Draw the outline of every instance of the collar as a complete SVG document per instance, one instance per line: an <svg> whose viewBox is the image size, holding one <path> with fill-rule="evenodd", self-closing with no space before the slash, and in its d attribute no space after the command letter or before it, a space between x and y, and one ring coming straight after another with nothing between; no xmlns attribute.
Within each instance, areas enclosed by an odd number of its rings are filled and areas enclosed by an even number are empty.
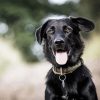
<svg viewBox="0 0 100 100"><path fill-rule="evenodd" d="M53 67L52 66L53 73L54 71L54 74L62 75L69 74L73 72L80 67L82 62L80 61L75 65L70 67L70 66L66 68L60 67L61 68Z"/></svg>

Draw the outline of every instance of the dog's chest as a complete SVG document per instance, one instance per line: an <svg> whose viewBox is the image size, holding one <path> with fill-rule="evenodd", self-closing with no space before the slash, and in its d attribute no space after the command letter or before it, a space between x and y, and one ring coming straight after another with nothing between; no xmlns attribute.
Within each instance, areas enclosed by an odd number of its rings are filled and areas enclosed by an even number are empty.
<svg viewBox="0 0 100 100"><path fill-rule="evenodd" d="M49 85L52 91L50 92L54 91L56 95L60 96L62 99L67 100L75 100L77 97L78 96L77 85L76 81L74 82L75 81L68 78L68 80L66 76L66 80L62 81L58 78L60 77L56 78L55 80L51 80ZM63 84L63 82L64 82L64 83ZM51 85L50 86L50 84L51 84Z"/></svg>
<svg viewBox="0 0 100 100"><path fill-rule="evenodd" d="M63 86L63 84L61 80L60 85L61 89L60 87L62 94L62 98L66 100L76 100L74 99L78 96L77 85L77 84L73 82L69 82L69 84L66 79Z"/></svg>

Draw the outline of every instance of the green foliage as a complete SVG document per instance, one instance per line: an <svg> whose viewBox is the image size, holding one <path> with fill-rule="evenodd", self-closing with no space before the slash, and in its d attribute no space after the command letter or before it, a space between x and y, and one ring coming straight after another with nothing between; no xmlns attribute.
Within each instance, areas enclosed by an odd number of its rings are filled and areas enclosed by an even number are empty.
<svg viewBox="0 0 100 100"><path fill-rule="evenodd" d="M79 10L80 14L92 19L93 20L94 20L96 27L95 26L95 31L98 31L99 34L100 30L100 27L99 29L100 23L100 0L80 0L79 7L80 12Z"/></svg>
<svg viewBox="0 0 100 100"><path fill-rule="evenodd" d="M90 1L92 0L81 0L78 4L71 2L66 2L65 4L61 5L57 5L51 4L46 0L0 0L0 21L2 21L8 24L10 29L9 30L9 34L5 34L13 36L13 40L15 41L15 46L20 49L23 54L26 61L36 61L36 59L34 55L32 53L30 49L30 46L34 43L35 37L34 33L36 28L39 23L40 25L41 19L42 19L46 16L50 14L67 15L82 15L82 16L94 19L98 24L99 27L100 23L100 8L99 10L100 4L100 0Z"/></svg>

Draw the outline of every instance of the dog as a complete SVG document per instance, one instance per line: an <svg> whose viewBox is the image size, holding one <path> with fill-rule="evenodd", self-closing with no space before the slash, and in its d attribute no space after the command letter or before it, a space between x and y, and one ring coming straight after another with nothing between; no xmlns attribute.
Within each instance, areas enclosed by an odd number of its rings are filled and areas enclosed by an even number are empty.
<svg viewBox="0 0 100 100"><path fill-rule="evenodd" d="M84 46L84 42L82 41L80 32L88 32L94 29L95 26L93 22L85 18L81 17L65 17L67 18L57 19L50 19L47 21L40 27L36 30L36 36L37 40L41 45L43 42L43 49L45 56L47 59L53 66L49 71L46 78L47 79L46 83L45 96L45 100L98 100L95 86L92 80L90 71L87 68L84 64L83 60L81 57L82 53L83 55Z"/></svg>

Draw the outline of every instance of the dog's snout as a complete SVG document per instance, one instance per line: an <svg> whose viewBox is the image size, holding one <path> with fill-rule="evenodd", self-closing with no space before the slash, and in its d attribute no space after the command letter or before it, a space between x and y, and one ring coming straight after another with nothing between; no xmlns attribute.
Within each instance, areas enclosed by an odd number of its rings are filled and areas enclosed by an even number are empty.
<svg viewBox="0 0 100 100"><path fill-rule="evenodd" d="M56 44L54 45L59 45L64 44L64 40L62 39L55 39L54 43Z"/></svg>

